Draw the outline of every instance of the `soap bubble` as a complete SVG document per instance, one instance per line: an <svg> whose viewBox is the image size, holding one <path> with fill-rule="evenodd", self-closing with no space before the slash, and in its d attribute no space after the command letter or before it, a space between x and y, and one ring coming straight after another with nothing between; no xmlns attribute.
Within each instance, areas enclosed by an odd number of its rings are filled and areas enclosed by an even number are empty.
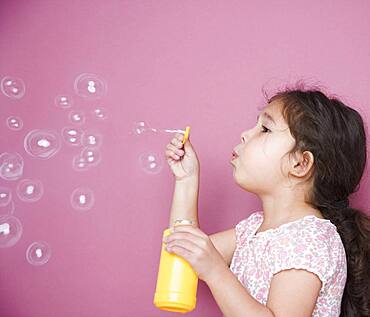
<svg viewBox="0 0 370 317"><path fill-rule="evenodd" d="M21 223L18 218L12 215L3 215L5 216L0 216L0 248L3 248L10 247L16 244L22 235L23 231L23 228Z"/></svg>
<svg viewBox="0 0 370 317"><path fill-rule="evenodd" d="M11 153L5 152L0 155L0 177L4 179L5 180L16 180L20 178L22 176L23 172L24 162L22 157L17 153Z"/></svg>
<svg viewBox="0 0 370 317"><path fill-rule="evenodd" d="M94 148L85 148L81 151L80 158L81 158L90 166L94 166L98 164L101 160L101 155L99 150Z"/></svg>
<svg viewBox="0 0 370 317"><path fill-rule="evenodd" d="M13 214L15 209L15 205L13 200L12 200L5 206L0 207L0 216L3 215L9 215Z"/></svg>
<svg viewBox="0 0 370 317"><path fill-rule="evenodd" d="M44 189L43 185L41 181L36 179L22 179L18 184L16 190L17 195L19 199L25 202L35 202L39 200L43 195L44 191Z"/></svg>
<svg viewBox="0 0 370 317"><path fill-rule="evenodd" d="M80 172L81 171L87 171L89 167L89 165L87 161L79 155L75 156L74 155L72 162L72 168L76 171Z"/></svg>
<svg viewBox="0 0 370 317"><path fill-rule="evenodd" d="M22 129L23 125L23 122L21 118L14 116L9 116L6 120L6 124L9 129L17 131Z"/></svg>
<svg viewBox="0 0 370 317"><path fill-rule="evenodd" d="M37 266L45 264L49 261L51 254L51 249L49 245L49 244L44 241L36 241L31 244L27 249L26 254L26 258L29 263L33 265Z"/></svg>
<svg viewBox="0 0 370 317"><path fill-rule="evenodd" d="M72 127L67 126L62 129L62 137L66 144L67 143L69 145L76 146L80 146L82 143L82 136L83 132L82 130L78 128Z"/></svg>
<svg viewBox="0 0 370 317"><path fill-rule="evenodd" d="M42 159L48 159L55 155L59 150L61 146L60 138L56 132L49 130L42 130L36 129L31 131L25 136L24 141L24 145L25 151L30 155Z"/></svg>
<svg viewBox="0 0 370 317"><path fill-rule="evenodd" d="M2 207L7 206L10 202L12 198L11 188L1 186L0 189L0 207Z"/></svg>
<svg viewBox="0 0 370 317"><path fill-rule="evenodd" d="M71 123L78 124L83 124L85 121L85 115L83 111L77 110L71 110L69 114L69 119Z"/></svg>
<svg viewBox="0 0 370 317"><path fill-rule="evenodd" d="M95 119L100 120L105 120L107 117L107 113L105 109L101 107L95 109L93 109L92 114Z"/></svg>
<svg viewBox="0 0 370 317"><path fill-rule="evenodd" d="M87 130L83 132L82 137L82 145L85 147L94 148L99 147L101 146L103 141L103 135L93 130Z"/></svg>
<svg viewBox="0 0 370 317"><path fill-rule="evenodd" d="M22 79L18 78L14 78L7 76L1 80L1 90L5 96L15 99L19 99L23 97L25 93L25 85Z"/></svg>
<svg viewBox="0 0 370 317"><path fill-rule="evenodd" d="M77 95L87 99L98 99L105 95L107 90L107 86L104 80L103 80L94 74L88 73L83 73L76 78L74 84L74 89Z"/></svg>
<svg viewBox="0 0 370 317"><path fill-rule="evenodd" d="M73 105L73 101L72 97L65 95L57 95L55 99L55 105L60 108L67 109L65 108L69 108Z"/></svg>
<svg viewBox="0 0 370 317"><path fill-rule="evenodd" d="M140 121L138 122L134 122L133 125L133 131L136 135L140 135L144 133L149 131L149 127L147 125L144 121Z"/></svg>
<svg viewBox="0 0 370 317"><path fill-rule="evenodd" d="M94 204L95 200L94 195L92 190L86 187L79 187L74 190L71 195L70 199L72 207L77 210L86 211L92 208Z"/></svg>
<svg viewBox="0 0 370 317"><path fill-rule="evenodd" d="M156 174L160 172L163 166L163 163L161 158L162 157L154 153L146 152L142 154L141 154L139 158L140 164L142 169L146 172L150 174Z"/></svg>

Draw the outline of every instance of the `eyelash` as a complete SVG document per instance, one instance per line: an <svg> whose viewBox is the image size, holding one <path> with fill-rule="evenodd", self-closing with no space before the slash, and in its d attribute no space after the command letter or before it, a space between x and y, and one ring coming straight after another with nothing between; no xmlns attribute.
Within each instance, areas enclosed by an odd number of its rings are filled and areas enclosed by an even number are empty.
<svg viewBox="0 0 370 317"><path fill-rule="evenodd" d="M262 133L266 133L271 132L271 130L262 125L263 131L262 129Z"/></svg>

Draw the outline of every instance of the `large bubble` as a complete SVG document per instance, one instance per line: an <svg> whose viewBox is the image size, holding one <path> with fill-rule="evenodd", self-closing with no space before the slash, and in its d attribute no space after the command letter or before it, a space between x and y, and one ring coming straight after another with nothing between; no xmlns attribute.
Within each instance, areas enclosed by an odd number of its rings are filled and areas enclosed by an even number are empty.
<svg viewBox="0 0 370 317"><path fill-rule="evenodd" d="M4 179L5 180L16 180L20 178L22 176L23 172L24 162L22 157L17 153L11 153L5 152L0 155L0 177Z"/></svg>
<svg viewBox="0 0 370 317"><path fill-rule="evenodd" d="M74 209L82 211L86 211L92 208L94 204L95 200L93 191L89 188L85 187L80 187L75 189L72 193L70 198L71 204Z"/></svg>
<svg viewBox="0 0 370 317"><path fill-rule="evenodd" d="M43 195L44 191L44 189L43 185L41 181L37 179L22 179L18 184L16 190L17 195L19 199L25 202L35 202L39 200Z"/></svg>
<svg viewBox="0 0 370 317"><path fill-rule="evenodd" d="M23 231L23 227L19 219L16 217L12 215L6 215L0 217L0 248L5 248L10 247L16 244L19 240L22 235Z"/></svg>
<svg viewBox="0 0 370 317"><path fill-rule="evenodd" d="M36 241L31 244L27 249L26 254L26 258L29 263L36 266L42 265L47 263L49 260L51 256L51 249L48 243L44 241Z"/></svg>
<svg viewBox="0 0 370 317"><path fill-rule="evenodd" d="M49 130L44 130L36 129L31 131L25 136L24 141L24 145L25 151L30 155L42 159L48 159L55 155L59 150L61 146L60 136L56 132Z"/></svg>
<svg viewBox="0 0 370 317"><path fill-rule="evenodd" d="M105 81L94 74L88 73L83 73L76 78L74 84L74 89L77 94L82 97L88 99L98 99L105 95L107 91L107 86Z"/></svg>
<svg viewBox="0 0 370 317"><path fill-rule="evenodd" d="M25 85L22 79L18 78L14 78L7 76L2 79L0 84L1 88L1 90L5 96L6 96L13 99L19 99L23 97L25 93Z"/></svg>

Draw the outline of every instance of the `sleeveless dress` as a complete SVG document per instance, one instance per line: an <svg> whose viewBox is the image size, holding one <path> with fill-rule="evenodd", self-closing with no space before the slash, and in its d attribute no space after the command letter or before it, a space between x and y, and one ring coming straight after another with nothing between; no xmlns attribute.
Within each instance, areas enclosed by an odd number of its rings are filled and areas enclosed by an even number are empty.
<svg viewBox="0 0 370 317"><path fill-rule="evenodd" d="M308 215L302 218L256 234L263 221L263 211L257 211L235 225L236 233L236 248L229 268L247 290L249 294L262 304L266 305L271 281L274 274L286 269L304 269L316 274L322 282L322 286L312 316L329 317L336 317L340 315L341 301L347 277L347 266L345 250L336 226L327 219L322 219L312 215Z"/></svg>

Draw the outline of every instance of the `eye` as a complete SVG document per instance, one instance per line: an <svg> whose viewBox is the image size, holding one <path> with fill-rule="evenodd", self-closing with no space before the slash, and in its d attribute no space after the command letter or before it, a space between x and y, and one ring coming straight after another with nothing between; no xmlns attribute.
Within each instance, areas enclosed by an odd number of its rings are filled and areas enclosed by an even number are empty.
<svg viewBox="0 0 370 317"><path fill-rule="evenodd" d="M262 125L263 131L262 129L262 133L271 132L271 130Z"/></svg>

